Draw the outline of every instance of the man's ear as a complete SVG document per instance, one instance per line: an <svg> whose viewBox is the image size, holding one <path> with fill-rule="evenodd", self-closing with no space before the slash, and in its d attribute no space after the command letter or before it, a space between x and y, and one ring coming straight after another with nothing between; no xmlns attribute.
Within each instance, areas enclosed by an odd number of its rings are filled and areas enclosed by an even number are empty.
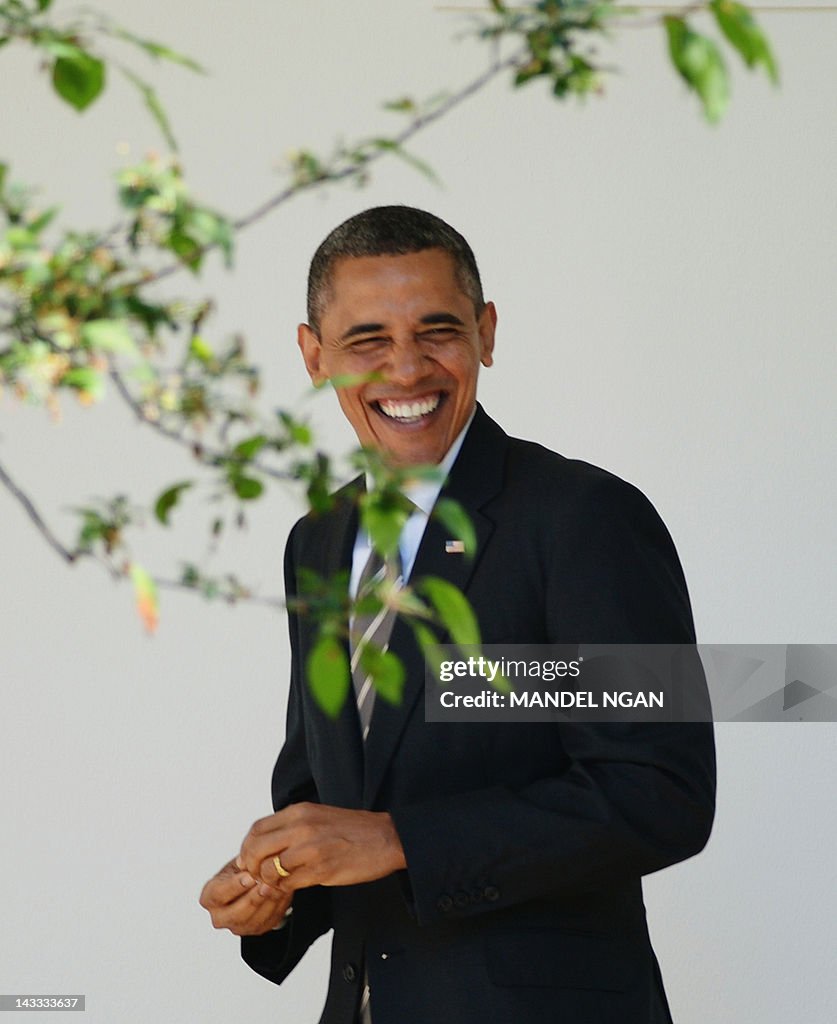
<svg viewBox="0 0 837 1024"><path fill-rule="evenodd" d="M321 368L322 345L318 336L308 324L303 323L298 326L298 344L308 373L314 385L319 387L327 379Z"/></svg>
<svg viewBox="0 0 837 1024"><path fill-rule="evenodd" d="M497 318L496 308L493 302L488 301L485 305L478 321L478 328L480 340L480 360L483 366L490 367L493 363L493 356Z"/></svg>

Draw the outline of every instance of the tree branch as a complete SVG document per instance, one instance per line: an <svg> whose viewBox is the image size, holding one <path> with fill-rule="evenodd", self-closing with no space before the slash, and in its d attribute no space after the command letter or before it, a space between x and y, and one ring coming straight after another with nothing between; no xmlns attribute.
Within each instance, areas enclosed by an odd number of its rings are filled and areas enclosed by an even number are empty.
<svg viewBox="0 0 837 1024"><path fill-rule="evenodd" d="M75 563L85 552L68 549L57 537L47 524L31 500L10 477L4 466L0 462L0 481L24 509L27 515L49 544L63 560L69 564Z"/></svg>
<svg viewBox="0 0 837 1024"><path fill-rule="evenodd" d="M798 13L837 12L837 4L801 4L797 5L746 3L748 10L763 13ZM669 13L678 16L706 6L708 0L688 5L679 5L674 2L667 4L635 3L628 1L623 9L624 13L635 11L652 11ZM492 9L486 6L446 5L435 5L434 10L441 13L454 13L477 14L491 13ZM512 12L527 9L527 5L509 5L507 9Z"/></svg>
<svg viewBox="0 0 837 1024"><path fill-rule="evenodd" d="M489 82L503 71L512 67L520 61L525 51L520 50L503 60L495 59L489 68L452 95L437 107L426 114L415 118L408 126L391 139L395 148L400 148L426 127L443 117L453 109L486 86ZM239 232L256 223L299 192L311 188L340 181L355 174L360 167L367 167L391 151L382 149L371 153L360 163L352 163L341 169L306 182L289 185L250 212L232 222L233 231ZM184 268L183 263L174 263L154 273L142 283L147 284L168 277ZM204 248L203 252L208 252L218 247L216 242Z"/></svg>
<svg viewBox="0 0 837 1024"><path fill-rule="evenodd" d="M284 610L285 602L279 597L263 597L253 594L246 590L229 595L220 593L213 599L222 600L229 604L245 603ZM185 591L198 595L202 594L200 588L178 580L159 578L154 577L154 583L160 589Z"/></svg>
<svg viewBox="0 0 837 1024"><path fill-rule="evenodd" d="M148 426L163 436L188 449L196 459L206 465L214 466L230 458L229 453L205 445L202 441L185 436L182 432L166 426L148 415L131 393L118 370L111 368L109 374L118 394L128 406L140 422ZM256 460L252 460L251 465L259 472L273 479L287 481L296 479L291 473L276 469Z"/></svg>
<svg viewBox="0 0 837 1024"><path fill-rule="evenodd" d="M90 558L102 564L115 579L124 581L128 578L124 572L96 557L92 551L72 550L66 547L47 524L29 497L15 482L0 462L0 482L23 508L28 517L34 524L53 550L68 564L75 564L82 558ZM252 593L246 588L236 584L234 593L219 593L216 598L232 604L245 603L279 609L284 609L284 601L277 597L263 597ZM178 580L152 577L156 586L160 589L187 591L200 596L200 588Z"/></svg>
<svg viewBox="0 0 837 1024"><path fill-rule="evenodd" d="M502 71L514 65L522 55L521 51L503 61L495 60L486 71L481 74L426 115L417 117L391 141L397 147L401 147L427 126L440 119L465 100L483 88ZM286 201L297 191L310 185L288 187L246 215L234 222L233 226L236 231L242 230L259 220ZM311 183L312 185L338 181L350 176L357 171L357 165L353 165ZM369 155L363 162L364 167L381 158L386 151L380 150Z"/></svg>

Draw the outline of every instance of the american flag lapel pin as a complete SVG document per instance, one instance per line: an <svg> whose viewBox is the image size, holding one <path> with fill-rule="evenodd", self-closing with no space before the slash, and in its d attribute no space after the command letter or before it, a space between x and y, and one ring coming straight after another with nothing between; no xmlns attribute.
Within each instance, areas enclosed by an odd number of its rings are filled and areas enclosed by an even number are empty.
<svg viewBox="0 0 837 1024"><path fill-rule="evenodd" d="M450 539L445 541L445 552L450 554L454 553L457 554L465 552L465 546L462 540Z"/></svg>

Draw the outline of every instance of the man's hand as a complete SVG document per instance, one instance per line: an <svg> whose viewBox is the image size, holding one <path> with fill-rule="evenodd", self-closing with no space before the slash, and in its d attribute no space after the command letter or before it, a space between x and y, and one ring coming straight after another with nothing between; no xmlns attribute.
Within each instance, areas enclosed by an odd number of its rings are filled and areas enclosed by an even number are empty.
<svg viewBox="0 0 837 1024"><path fill-rule="evenodd" d="M235 861L230 861L204 885L199 902L210 914L214 928L225 928L237 935L259 935L269 931L281 923L292 900L292 895L260 883L252 874L238 869Z"/></svg>
<svg viewBox="0 0 837 1024"><path fill-rule="evenodd" d="M273 886L284 894L291 894L296 890L316 885L333 886L369 882L386 876L406 866L403 848L389 814L341 808L313 803L298 803L255 822L243 843L236 865L262 880L261 890ZM281 878L273 858L278 855L282 868L290 874Z"/></svg>

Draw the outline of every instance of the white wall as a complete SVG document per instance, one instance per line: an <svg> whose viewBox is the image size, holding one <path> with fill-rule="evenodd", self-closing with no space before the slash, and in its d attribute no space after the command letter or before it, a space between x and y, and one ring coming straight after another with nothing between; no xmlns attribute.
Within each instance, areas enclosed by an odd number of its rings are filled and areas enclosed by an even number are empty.
<svg viewBox="0 0 837 1024"><path fill-rule="evenodd" d="M610 56L619 66L604 99L558 107L538 83L517 94L499 82L416 140L414 149L440 173L441 190L393 160L380 165L367 191L339 188L297 200L241 238L235 274L209 273L220 304L216 332L242 330L266 372L268 404L295 404L306 390L294 343L309 255L328 229L363 206L395 201L428 207L458 226L472 242L500 316L497 363L482 379L482 401L509 431L605 466L642 486L661 510L682 552L702 641L725 643L833 643L837 601L834 461L837 297L837 194L834 190L837 14L765 15L783 63L783 89L737 72L733 108L721 127L709 129L667 66L660 30L626 32ZM205 878L230 856L252 819L269 811L269 772L282 737L288 656L282 617L258 609L205 606L188 596L165 595L162 626L154 640L140 634L129 593L91 566L64 568L8 496L0 493L2 835L0 991L86 992L90 1022L316 1020L321 1005L327 948L322 943L279 991L239 964L235 939L212 931L196 899ZM833 1019L837 725L729 725L718 728L720 787L716 833L701 857L648 879L648 916L679 1024L824 1024ZM101 4L119 21L201 58L212 71L205 80L170 67L151 71L173 117L188 174L204 198L237 215L277 188L275 163L291 147L327 148L338 133L351 140L399 124L378 103L409 92L419 97L465 82L487 59L481 46L450 39L463 23L422 0L300 4L112 2ZM135 158L159 142L133 93L115 78L104 100L79 118L52 97L28 53L1 54L0 149L21 179L39 181L76 224L109 224L117 142L129 141ZM69 538L67 507L124 488L142 500L191 471L178 452L143 432L114 401L88 412L67 405L61 426L5 397L0 404L0 458ZM278 587L283 540L301 505L292 492L277 492L257 510L234 560L268 589ZM349 442L325 395L312 404L328 439ZM154 540L159 563L201 543Z"/></svg>

